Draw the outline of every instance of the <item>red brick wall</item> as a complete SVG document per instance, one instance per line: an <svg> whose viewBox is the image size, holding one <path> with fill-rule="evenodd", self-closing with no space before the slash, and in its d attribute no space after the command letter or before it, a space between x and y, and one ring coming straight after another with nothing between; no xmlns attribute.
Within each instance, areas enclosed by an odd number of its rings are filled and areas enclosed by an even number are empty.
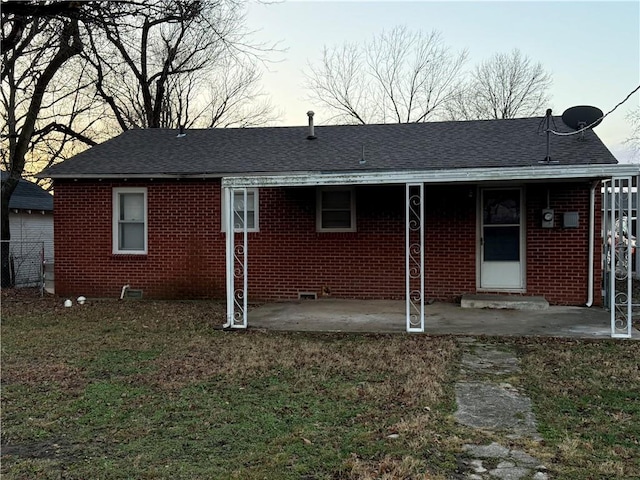
<svg viewBox="0 0 640 480"><path fill-rule="evenodd" d="M435 186L425 185L425 297L453 301L464 294L476 292L476 251L477 237L476 212L477 190L475 186Z"/></svg>
<svg viewBox="0 0 640 480"><path fill-rule="evenodd" d="M172 298L194 298L224 295L225 284L224 275L224 239L220 232L220 187L210 182L188 182L182 181L141 183L81 182L68 182L56 181L54 186L55 256L56 292L63 295L78 294L103 297L119 296L122 286L128 284L133 288L142 288L145 296ZM119 186L146 186L148 190L148 255L112 255L112 188Z"/></svg>
<svg viewBox="0 0 640 480"><path fill-rule="evenodd" d="M356 190L357 232L339 233L316 232L315 189L261 189L260 194L260 232L249 236L249 290L271 298L297 298L298 292L315 292L320 296L325 289L333 296L360 298L404 298L404 187L361 187Z"/></svg>
<svg viewBox="0 0 640 480"><path fill-rule="evenodd" d="M55 246L56 292L62 295L118 296L123 285L142 289L146 297L175 298L223 297L225 287L225 236L220 232L221 190L218 181L180 181L142 183L84 182L55 181ZM405 286L404 186L357 187L357 233L316 233L315 188L260 189L259 232L249 234L249 299L296 299L299 292L329 292L334 297L403 299ZM540 229L540 212L546 202L546 186L528 186L526 190L527 234L527 294L543 295L552 303L583 304L586 300L588 195L588 184L551 185L551 206L556 212L556 225L561 224L561 212L578 211L581 215L579 229ZM425 186L425 297L451 301L476 290L477 196L476 186ZM148 255L112 255L112 188L119 186L146 186L148 190ZM596 274L598 280L600 264L598 260Z"/></svg>
<svg viewBox="0 0 640 480"><path fill-rule="evenodd" d="M587 301L588 266L589 206L590 185L586 183L564 184L551 183L544 185L529 185L526 190L527 234L527 294L544 295L549 302L555 304L584 305ZM594 304L601 305L601 237L601 197L599 188L596 188L596 221L594 239L594 249L596 257L594 264ZM554 228L550 229L541 228L541 210L547 207L547 191L549 195L549 207L555 211ZM563 216L564 212L579 212L579 228L563 228Z"/></svg>

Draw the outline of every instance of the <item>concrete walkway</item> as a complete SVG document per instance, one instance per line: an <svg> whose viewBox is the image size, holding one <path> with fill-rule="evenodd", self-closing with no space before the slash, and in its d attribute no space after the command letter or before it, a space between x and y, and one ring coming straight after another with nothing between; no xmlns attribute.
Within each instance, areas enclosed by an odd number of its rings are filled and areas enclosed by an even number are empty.
<svg viewBox="0 0 640 480"><path fill-rule="evenodd" d="M425 306L425 334L536 336L547 336L585 338L610 338L610 313L600 308L570 307L553 306L543 310L524 311L462 308L456 304L438 302ZM279 330L340 332L405 332L405 301L371 301L327 299L288 302L273 302L252 308L249 312L248 323L249 327ZM634 329L634 339L640 339L640 332Z"/></svg>
<svg viewBox="0 0 640 480"><path fill-rule="evenodd" d="M492 433L499 433L510 439L527 439L531 441L541 441L542 437L538 433L530 399L511 385L504 382L504 377L519 373L519 361L512 351L479 342L469 336L460 340L464 348L459 380L455 386L457 407L455 417L458 422L469 427ZM464 445L464 453L459 464L463 466L463 478L471 480L489 480L493 479L514 480L528 479L535 480L548 480L547 469L540 461L522 450L508 448L496 442L478 445L470 444Z"/></svg>

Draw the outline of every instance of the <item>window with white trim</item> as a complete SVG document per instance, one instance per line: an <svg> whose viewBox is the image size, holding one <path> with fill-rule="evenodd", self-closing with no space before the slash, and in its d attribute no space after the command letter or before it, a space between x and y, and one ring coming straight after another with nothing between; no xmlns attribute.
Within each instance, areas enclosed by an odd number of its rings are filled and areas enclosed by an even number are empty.
<svg viewBox="0 0 640 480"><path fill-rule="evenodd" d="M147 254L147 189L143 187L122 187L113 189L113 254Z"/></svg>
<svg viewBox="0 0 640 480"><path fill-rule="evenodd" d="M317 189L317 200L316 204L317 208L316 223L317 231L350 232L356 231L356 218L355 189L342 187L325 187Z"/></svg>
<svg viewBox="0 0 640 480"><path fill-rule="evenodd" d="M258 216L259 210L259 196L257 188L247 188L247 231L252 232L259 232L259 227ZM236 190L234 193L234 228L237 233L243 231L244 209L244 195L242 190ZM226 231L226 223L227 211L224 192L223 189L222 202L222 231Z"/></svg>

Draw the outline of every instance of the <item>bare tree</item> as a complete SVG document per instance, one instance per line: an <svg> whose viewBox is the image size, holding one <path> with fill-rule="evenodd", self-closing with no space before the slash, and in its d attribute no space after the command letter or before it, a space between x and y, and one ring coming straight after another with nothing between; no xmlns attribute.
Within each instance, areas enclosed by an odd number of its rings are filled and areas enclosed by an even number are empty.
<svg viewBox="0 0 640 480"><path fill-rule="evenodd" d="M208 126L260 124L271 119L271 107L262 97L258 84L260 77L256 63L269 48L247 42L248 33L243 26L243 0L124 0L117 2L37 1L2 2L2 53L0 106L3 110L3 117L0 158L3 167L9 174L2 179L2 240L10 240L8 207L11 196L30 161L34 161L42 168L120 131L133 127L157 127L199 122ZM7 242L2 242L2 287L10 285ZM202 81L213 76L219 77L220 83Z"/></svg>
<svg viewBox="0 0 640 480"><path fill-rule="evenodd" d="M77 18L66 18L56 19L49 17L31 16L27 17L20 14L12 14L3 9L2 23L3 45L10 47L2 53L3 65L0 77L2 81L2 100L5 111L3 117L5 121L2 125L2 157L4 166L8 173L3 179L1 185L1 240L10 240L9 219L9 201L23 173L27 157L32 146L34 137L66 129L68 135L76 133L67 125L62 128L57 122L47 126L40 126L39 119L41 110L47 106L47 93L57 74L66 62L80 53L82 46ZM1 265L1 286L6 287L11 285L8 242L2 242L0 259Z"/></svg>
<svg viewBox="0 0 640 480"><path fill-rule="evenodd" d="M275 109L260 87L261 74L255 63L246 58L242 63L232 60L216 65L216 74L212 75L207 71L197 71L173 77L169 80L161 114L160 124L165 127L176 128L181 126L187 128L223 128L257 126L266 124L276 120Z"/></svg>
<svg viewBox="0 0 640 480"><path fill-rule="evenodd" d="M268 48L248 43L248 32L244 29L242 3L234 0L156 0L145 3L147 8L134 11L124 21L103 23L99 29L88 30L90 49L85 55L94 67L96 91L109 108L113 118L121 129L171 127L185 124L208 126L263 123L271 119L269 111L264 111L264 105L255 110L234 108L240 103L248 104L262 95L257 86L261 78L254 63ZM232 80L218 92L210 85L212 77L220 88L222 80ZM220 97L211 98L212 93L222 93ZM226 118L226 122L212 120Z"/></svg>
<svg viewBox="0 0 640 480"><path fill-rule="evenodd" d="M413 32L404 27L396 27L390 31L374 36L371 41L361 45L348 43L338 47L325 48L320 62L309 66L305 74L311 100L329 109L334 115L334 120L351 123L401 123L422 122L438 116L447 102L456 94L459 88L461 71L467 57L466 50L455 54L443 42L438 32Z"/></svg>
<svg viewBox="0 0 640 480"><path fill-rule="evenodd" d="M552 81L551 75L545 71L541 63L536 63L516 49L509 53L499 53L476 66L464 88L450 101L448 117L455 120L500 119L541 115L548 106L549 98L548 91Z"/></svg>
<svg viewBox="0 0 640 480"><path fill-rule="evenodd" d="M640 157L640 107L637 107L627 113L626 117L632 129L630 136L626 139L624 143L630 146L633 159Z"/></svg>

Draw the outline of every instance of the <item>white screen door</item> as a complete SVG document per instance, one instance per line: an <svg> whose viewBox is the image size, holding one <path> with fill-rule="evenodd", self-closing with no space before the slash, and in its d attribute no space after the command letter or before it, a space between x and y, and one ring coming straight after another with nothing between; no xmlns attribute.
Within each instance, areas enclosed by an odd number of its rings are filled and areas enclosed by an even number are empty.
<svg viewBox="0 0 640 480"><path fill-rule="evenodd" d="M522 216L522 189L483 189L481 197L481 206L480 251L481 255L480 268L480 288L485 289L508 290L518 290L524 287L523 263Z"/></svg>

